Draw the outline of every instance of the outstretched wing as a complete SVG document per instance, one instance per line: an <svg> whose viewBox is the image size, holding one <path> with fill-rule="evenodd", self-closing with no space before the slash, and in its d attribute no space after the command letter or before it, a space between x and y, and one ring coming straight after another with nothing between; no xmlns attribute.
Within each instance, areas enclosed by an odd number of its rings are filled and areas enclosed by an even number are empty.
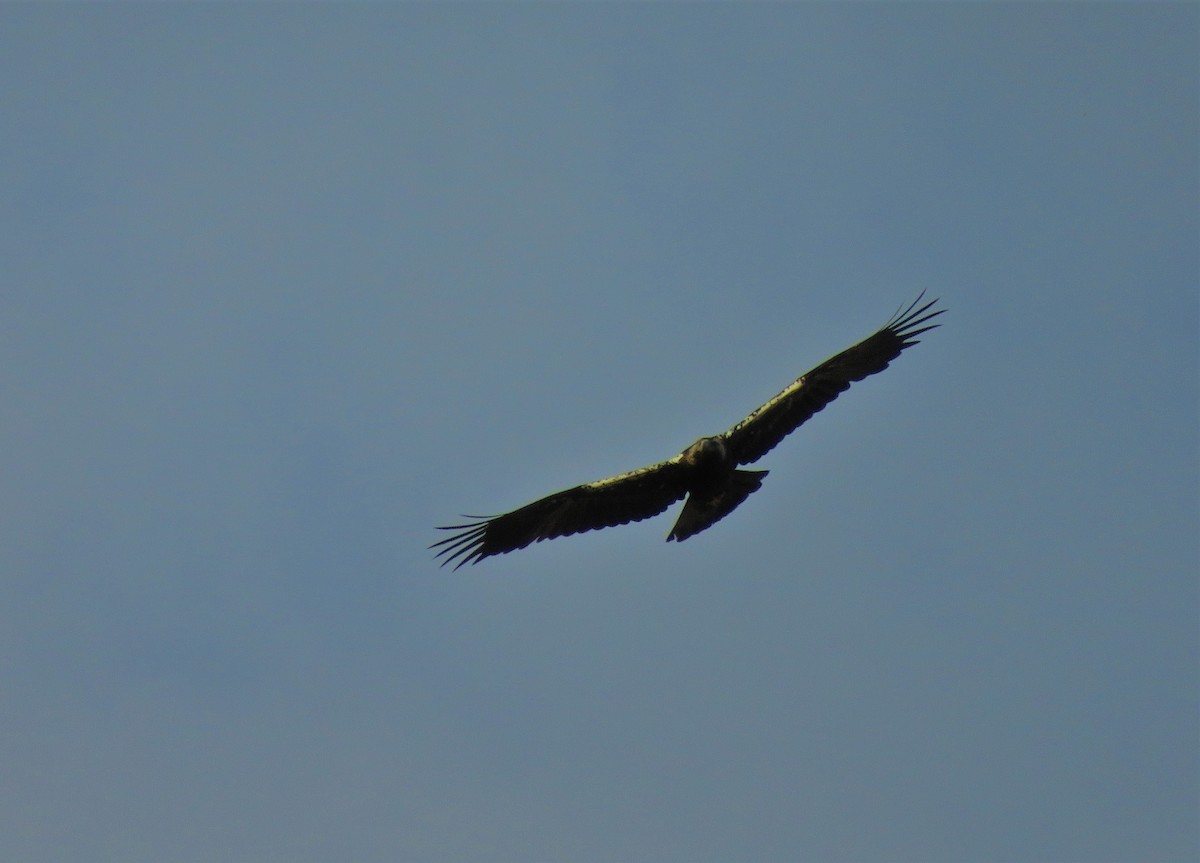
<svg viewBox="0 0 1200 863"><path fill-rule="evenodd" d="M835 399L853 383L883 370L905 349L919 342L915 337L939 325L927 323L942 313L945 309L931 310L938 300L934 299L922 305L923 292L910 306L900 311L879 331L852 347L827 360L798 379L776 396L725 433L726 445L740 465L754 462L774 447L786 436Z"/></svg>
<svg viewBox="0 0 1200 863"><path fill-rule="evenodd" d="M509 513L472 522L438 528L458 532L433 544L430 548L441 547L436 556L444 558L443 565L459 559L455 569L469 562L474 563L486 557L523 548L534 542L641 520L658 514L685 495L687 468L678 456L665 462L556 493Z"/></svg>

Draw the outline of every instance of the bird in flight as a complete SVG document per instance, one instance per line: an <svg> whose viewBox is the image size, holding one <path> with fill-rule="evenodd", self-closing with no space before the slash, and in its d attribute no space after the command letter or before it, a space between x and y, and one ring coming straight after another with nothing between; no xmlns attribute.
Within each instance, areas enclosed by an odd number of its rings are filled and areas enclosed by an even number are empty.
<svg viewBox="0 0 1200 863"><path fill-rule="evenodd" d="M504 514L490 517L464 516L475 521L438 528L456 532L432 545L444 565L457 560L456 567L526 547L531 543L641 520L657 515L682 498L688 498L666 541L682 541L710 527L731 512L761 486L768 470L741 470L738 466L755 462L854 383L883 370L905 349L919 342L916 337L940 325L930 322L946 310L934 309L937 299L922 303L924 292L906 308L902 308L876 333L818 365L724 433L699 439L678 455L657 464L561 491Z"/></svg>

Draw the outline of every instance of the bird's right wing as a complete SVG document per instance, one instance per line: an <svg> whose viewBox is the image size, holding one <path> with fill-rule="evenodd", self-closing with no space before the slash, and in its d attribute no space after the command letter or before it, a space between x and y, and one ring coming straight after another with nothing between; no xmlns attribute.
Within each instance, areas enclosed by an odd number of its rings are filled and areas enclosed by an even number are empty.
<svg viewBox="0 0 1200 863"><path fill-rule="evenodd" d="M945 309L933 309L938 299L922 303L923 293L907 307L901 310L881 329L869 337L829 359L799 378L724 434L726 443L739 465L754 462L775 446L786 436L835 399L853 383L884 370L902 351L920 342L916 337L938 326L930 321L942 314Z"/></svg>
<svg viewBox="0 0 1200 863"><path fill-rule="evenodd" d="M455 568L487 557L523 548L534 542L637 521L659 514L686 494L686 469L677 455L670 460L613 477L577 486L551 495L508 513L492 517L467 516L480 520L438 528L458 532L433 544L430 548L441 547L436 556L444 558L442 565L458 560Z"/></svg>

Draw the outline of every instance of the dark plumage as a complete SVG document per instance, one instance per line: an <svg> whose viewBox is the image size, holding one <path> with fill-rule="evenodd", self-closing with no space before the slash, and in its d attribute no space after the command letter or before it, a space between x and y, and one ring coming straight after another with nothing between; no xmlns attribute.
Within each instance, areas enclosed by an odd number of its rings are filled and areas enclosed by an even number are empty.
<svg viewBox="0 0 1200 863"><path fill-rule="evenodd" d="M883 370L905 349L919 342L915 337L940 325L929 322L946 310L932 310L937 299L921 304L923 292L912 304L901 310L878 332L815 367L723 434L699 439L680 454L664 462L553 494L506 514L490 517L466 516L479 520L440 528L457 532L433 544L444 564L458 560L456 567L525 547L534 542L645 519L658 514L686 495L687 501L667 540L682 541L712 525L728 514L760 487L767 470L738 470L738 466L756 461L855 382Z"/></svg>

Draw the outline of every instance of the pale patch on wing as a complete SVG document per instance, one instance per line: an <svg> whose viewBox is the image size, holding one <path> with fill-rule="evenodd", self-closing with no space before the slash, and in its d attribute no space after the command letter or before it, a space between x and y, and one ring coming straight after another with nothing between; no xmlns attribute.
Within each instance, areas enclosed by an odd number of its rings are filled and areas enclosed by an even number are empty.
<svg viewBox="0 0 1200 863"><path fill-rule="evenodd" d="M652 465L589 483L585 483L582 487L595 489L629 480L658 471L669 465L680 463L682 457L682 453L665 461Z"/></svg>
<svg viewBox="0 0 1200 863"><path fill-rule="evenodd" d="M807 375L802 375L777 395L755 410L744 419L733 426L725 435L728 436L749 425L759 417L784 401L805 385Z"/></svg>

